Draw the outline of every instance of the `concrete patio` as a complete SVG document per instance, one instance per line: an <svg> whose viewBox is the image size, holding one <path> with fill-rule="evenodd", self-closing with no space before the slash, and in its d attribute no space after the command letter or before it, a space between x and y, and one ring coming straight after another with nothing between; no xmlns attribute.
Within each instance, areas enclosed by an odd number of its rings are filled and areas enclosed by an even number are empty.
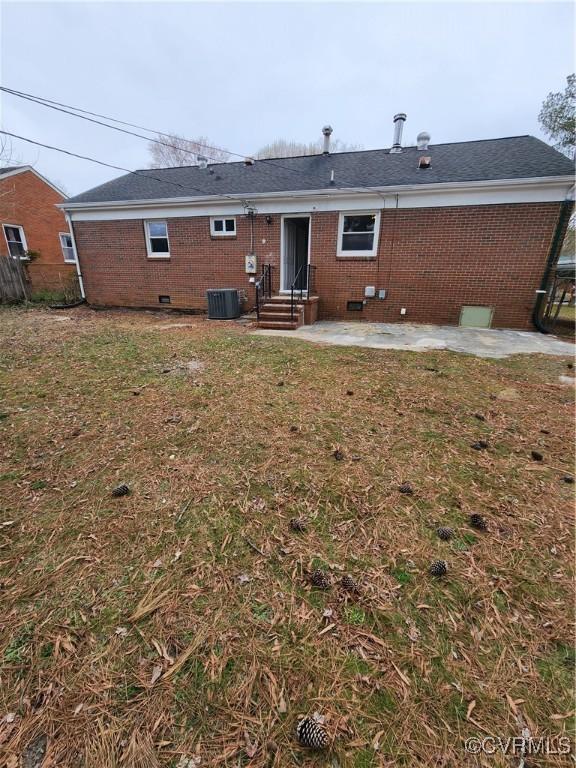
<svg viewBox="0 0 576 768"><path fill-rule="evenodd" d="M551 335L511 330L482 329L402 323L366 323L319 321L313 325L303 326L295 330L254 330L256 335L282 336L319 343L348 346L355 346L382 349L395 349L411 351L441 350L445 349L486 358L503 358L516 354L541 354L574 357L575 345Z"/></svg>

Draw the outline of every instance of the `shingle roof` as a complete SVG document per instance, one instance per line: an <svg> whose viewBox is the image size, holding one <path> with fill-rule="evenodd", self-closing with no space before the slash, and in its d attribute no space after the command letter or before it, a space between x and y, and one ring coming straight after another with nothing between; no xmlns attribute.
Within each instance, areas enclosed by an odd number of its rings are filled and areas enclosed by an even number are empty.
<svg viewBox="0 0 576 768"><path fill-rule="evenodd" d="M69 203L128 201L200 196L243 195L359 187L372 187L566 176L573 174L573 166L569 159L545 143L530 135L496 139L432 145L424 151L408 146L400 153L391 153L389 149L350 152L255 161L252 166L241 162L214 164L205 169L195 166L142 170L122 176L69 199ZM432 158L431 167L424 170L418 168L418 158L421 154ZM336 183L329 184L332 170Z"/></svg>
<svg viewBox="0 0 576 768"><path fill-rule="evenodd" d="M4 167L0 168L0 176L9 172L11 172L25 167L27 166L13 166L9 167Z"/></svg>

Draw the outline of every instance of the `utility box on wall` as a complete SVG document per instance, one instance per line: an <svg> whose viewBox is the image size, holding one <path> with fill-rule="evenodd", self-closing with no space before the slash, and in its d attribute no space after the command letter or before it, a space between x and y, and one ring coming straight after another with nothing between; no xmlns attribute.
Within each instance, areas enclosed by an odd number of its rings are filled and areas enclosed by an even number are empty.
<svg viewBox="0 0 576 768"><path fill-rule="evenodd" d="M245 272L248 274L256 274L257 270L257 259L255 253L248 253L245 258Z"/></svg>

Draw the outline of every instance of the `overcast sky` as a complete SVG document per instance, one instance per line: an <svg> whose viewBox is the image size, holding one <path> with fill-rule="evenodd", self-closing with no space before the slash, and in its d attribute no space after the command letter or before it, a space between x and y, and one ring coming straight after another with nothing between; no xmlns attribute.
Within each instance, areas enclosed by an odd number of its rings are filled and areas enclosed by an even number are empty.
<svg viewBox="0 0 576 768"><path fill-rule="evenodd" d="M327 121L334 127L334 138L360 144L367 149L391 146L393 116L399 110L408 113L404 139L413 143L419 130L428 129L434 143L524 134L542 136L536 116L548 91L564 90L566 76L574 69L574 9L572 3L278 3L106 2L96 3L1 3L1 82L5 86L164 131L172 131L191 137L205 134L216 144L247 155L261 146L279 137L307 142L318 138ZM147 167L149 159L146 142L1 94L2 129L131 169ZM14 140L13 150L16 161L31 164L73 195L119 175L114 171Z"/></svg>

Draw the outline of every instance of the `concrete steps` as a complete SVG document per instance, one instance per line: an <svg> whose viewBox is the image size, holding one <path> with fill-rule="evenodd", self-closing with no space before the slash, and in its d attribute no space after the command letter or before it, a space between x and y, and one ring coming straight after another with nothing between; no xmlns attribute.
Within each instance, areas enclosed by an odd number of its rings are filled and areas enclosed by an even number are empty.
<svg viewBox="0 0 576 768"><path fill-rule="evenodd" d="M259 328L282 329L295 329L304 323L304 308L303 304L296 303L294 309L294 313L292 317L290 301L283 297L278 295L266 300L266 303L261 306L257 324Z"/></svg>
<svg viewBox="0 0 576 768"><path fill-rule="evenodd" d="M274 329L293 330L297 329L302 323L296 322L276 320L270 320L261 318L257 323L258 328L270 329Z"/></svg>

